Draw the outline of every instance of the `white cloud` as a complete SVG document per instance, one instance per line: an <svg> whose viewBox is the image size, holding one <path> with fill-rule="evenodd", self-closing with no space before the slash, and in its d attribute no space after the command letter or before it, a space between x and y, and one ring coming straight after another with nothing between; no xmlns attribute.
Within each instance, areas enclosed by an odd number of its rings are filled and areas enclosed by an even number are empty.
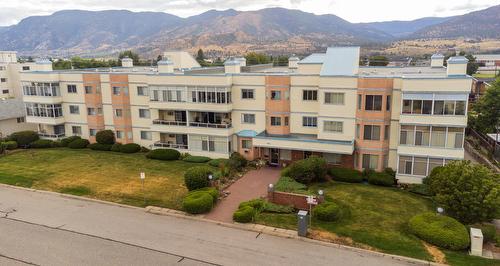
<svg viewBox="0 0 500 266"><path fill-rule="evenodd" d="M154 11L165 12L184 17L198 14L211 9L223 10L231 8L244 11L253 10L269 7L281 7L298 9L317 14L334 14L352 22L360 22L394 20L409 20L427 16L445 16L456 15L500 4L500 0L421 0L417 1L387 0L370 1L366 0L139 0L22 0L1 0L0 15L0 25L10 25L18 22L23 18L35 15L48 15L58 10L73 9L95 10L118 9L127 9L133 11Z"/></svg>

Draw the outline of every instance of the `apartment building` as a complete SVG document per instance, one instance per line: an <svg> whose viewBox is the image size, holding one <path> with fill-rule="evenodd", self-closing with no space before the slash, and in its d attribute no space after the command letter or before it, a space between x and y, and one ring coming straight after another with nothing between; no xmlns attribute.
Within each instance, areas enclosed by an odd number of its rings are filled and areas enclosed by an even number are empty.
<svg viewBox="0 0 500 266"><path fill-rule="evenodd" d="M291 56L288 67L247 66L242 58L226 60L224 68L175 69L173 61L167 59L159 62L157 68L134 67L126 58L121 68L52 71L47 63L46 69L20 73L28 122L36 124L49 137L79 135L94 142L96 132L103 129L115 130L118 141L124 143L133 142L151 148L172 148L195 155L226 158L235 150L249 159L265 159L269 164L282 166L312 155L323 156L330 164L359 169L372 169L380 171L387 167L395 168L400 182L418 183L434 168L450 161L464 159L463 139L467 120L467 103L472 78L466 75L467 58L453 57L449 59L447 68L443 66L444 56L434 55L430 67L359 67L359 47L333 47L322 53L314 54L302 59Z"/></svg>

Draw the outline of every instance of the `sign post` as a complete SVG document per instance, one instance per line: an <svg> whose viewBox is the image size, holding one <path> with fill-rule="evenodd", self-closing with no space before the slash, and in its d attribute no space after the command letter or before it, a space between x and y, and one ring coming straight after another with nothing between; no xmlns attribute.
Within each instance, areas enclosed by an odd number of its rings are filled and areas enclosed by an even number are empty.
<svg viewBox="0 0 500 266"><path fill-rule="evenodd" d="M312 207L313 205L317 205L318 203L318 202L317 198L311 195L309 197L308 195L306 199L308 206L309 204L309 212L310 224L312 227Z"/></svg>
<svg viewBox="0 0 500 266"><path fill-rule="evenodd" d="M145 180L145 174L146 173L142 172L140 173L140 177L142 185L143 196L144 204L146 203L145 188L144 182Z"/></svg>

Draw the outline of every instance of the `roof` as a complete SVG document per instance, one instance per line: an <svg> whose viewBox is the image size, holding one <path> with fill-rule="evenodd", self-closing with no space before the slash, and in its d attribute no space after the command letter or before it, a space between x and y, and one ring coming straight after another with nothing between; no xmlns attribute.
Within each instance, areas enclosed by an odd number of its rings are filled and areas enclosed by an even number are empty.
<svg viewBox="0 0 500 266"><path fill-rule="evenodd" d="M242 137L255 137L257 134L257 132L253 130L242 130L237 133L237 136Z"/></svg>
<svg viewBox="0 0 500 266"><path fill-rule="evenodd" d="M468 59L466 57L462 56L456 56L454 57L450 57L447 61L448 64L466 64L468 63Z"/></svg>
<svg viewBox="0 0 500 266"><path fill-rule="evenodd" d="M442 54L441 54L437 53L439 54L433 54L431 57L431 59L443 59L445 56Z"/></svg>
<svg viewBox="0 0 500 266"><path fill-rule="evenodd" d="M477 59L475 60L500 60L500 54L477 54L479 55L475 55L473 56Z"/></svg>
<svg viewBox="0 0 500 266"><path fill-rule="evenodd" d="M358 73L359 65L359 61L360 47L331 47L327 49L323 65L322 66L320 74L321 76L344 75L354 75Z"/></svg>
<svg viewBox="0 0 500 266"><path fill-rule="evenodd" d="M321 64L324 62L326 55L327 54L319 53L314 53L299 61L299 64Z"/></svg>
<svg viewBox="0 0 500 266"><path fill-rule="evenodd" d="M157 62L157 65L173 65L173 62L169 60L161 60Z"/></svg>
<svg viewBox="0 0 500 266"><path fill-rule="evenodd" d="M24 104L21 100L13 99L4 99L0 100L0 120L4 120L11 119L19 117L24 117L25 115L25 108Z"/></svg>

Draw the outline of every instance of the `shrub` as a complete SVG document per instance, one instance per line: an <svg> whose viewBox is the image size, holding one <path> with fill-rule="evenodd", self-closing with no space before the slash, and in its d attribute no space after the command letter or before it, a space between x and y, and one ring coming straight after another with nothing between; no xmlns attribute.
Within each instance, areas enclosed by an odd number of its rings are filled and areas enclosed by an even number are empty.
<svg viewBox="0 0 500 266"><path fill-rule="evenodd" d="M336 221L340 219L342 215L342 211L338 205L332 202L326 202L318 205L313 209L313 216L317 218L318 220L330 222L332 221Z"/></svg>
<svg viewBox="0 0 500 266"><path fill-rule="evenodd" d="M213 159L208 162L209 165L215 167L220 167L222 165L226 165L228 161L228 159L225 159L221 158L219 159Z"/></svg>
<svg viewBox="0 0 500 266"><path fill-rule="evenodd" d="M440 215L434 213L426 212L412 217L409 222L409 228L412 233L423 240L436 246L453 250L461 250L466 249L469 245L469 235L465 226L451 217Z"/></svg>
<svg viewBox="0 0 500 266"><path fill-rule="evenodd" d="M238 209L233 215L233 220L240 223L247 223L252 222L256 214L256 210L253 207L249 206L245 206L243 207Z"/></svg>
<svg viewBox="0 0 500 266"><path fill-rule="evenodd" d="M407 186L407 190L410 192L420 195L425 196L432 196L432 195L428 186L429 185L423 184L408 184Z"/></svg>
<svg viewBox="0 0 500 266"><path fill-rule="evenodd" d="M55 145L54 141L47 139L40 139L31 143L30 146L32 148L36 148L34 149L41 148L50 148L55 147Z"/></svg>
<svg viewBox="0 0 500 266"><path fill-rule="evenodd" d="M496 241L497 235L496 229L495 225L491 224L475 224L468 227L468 231L470 231L470 228L476 228L481 229L483 236L483 242L485 243L489 242L493 243Z"/></svg>
<svg viewBox="0 0 500 266"><path fill-rule="evenodd" d="M219 191L214 187L203 187L205 188L198 189L191 192L191 193L198 192L204 192L210 194L212 196L214 204L218 199L219 197Z"/></svg>
<svg viewBox="0 0 500 266"><path fill-rule="evenodd" d="M359 183L363 181L363 177L361 172L354 169L345 168L341 168L335 167L336 168L331 168L329 171L330 176L336 181L346 182L353 183Z"/></svg>
<svg viewBox="0 0 500 266"><path fill-rule="evenodd" d="M108 144L92 143L94 144L89 144L88 147L89 148L93 150L104 151L110 151L112 146L113 145Z"/></svg>
<svg viewBox="0 0 500 266"><path fill-rule="evenodd" d="M294 211L294 207L292 206L280 205L269 202L266 202L263 210L264 212L273 213L293 213Z"/></svg>
<svg viewBox="0 0 500 266"><path fill-rule="evenodd" d="M140 152L145 153L147 153L151 151L149 148L142 146L141 145L141 149Z"/></svg>
<svg viewBox="0 0 500 266"><path fill-rule="evenodd" d="M393 186L395 183L395 178L392 176L386 173L382 172L372 172L368 177L368 181L370 184L382 186Z"/></svg>
<svg viewBox="0 0 500 266"><path fill-rule="evenodd" d="M39 139L39 137L37 133L33 131L18 131L20 132L15 132L10 135L9 139L13 141L16 141L18 145L22 147L26 146L35 141Z"/></svg>
<svg viewBox="0 0 500 266"><path fill-rule="evenodd" d="M96 138L97 143L111 145L115 143L115 135L113 131L111 130L102 130L98 132L97 131Z"/></svg>
<svg viewBox="0 0 500 266"><path fill-rule="evenodd" d="M111 147L111 151L116 152L120 152L122 144L120 143L114 143Z"/></svg>
<svg viewBox="0 0 500 266"><path fill-rule="evenodd" d="M209 182L208 177L211 174L213 174L213 170L210 167L206 166L198 166L190 168L185 172L184 178L185 184L188 190L190 191L202 188L209 186Z"/></svg>
<svg viewBox="0 0 500 266"><path fill-rule="evenodd" d="M396 174L396 171L389 167L387 168L385 168L383 172L395 178Z"/></svg>
<svg viewBox="0 0 500 266"><path fill-rule="evenodd" d="M200 191L196 191L196 192L187 193L189 194L184 198L183 203L183 209L187 212L191 214L199 214L208 212L212 209L213 205L213 197L207 192Z"/></svg>
<svg viewBox="0 0 500 266"><path fill-rule="evenodd" d="M262 199L255 199L251 200L243 202L240 203L238 208L242 208L248 206L253 207L256 212L259 212L263 210L266 203L266 201Z"/></svg>
<svg viewBox="0 0 500 266"><path fill-rule="evenodd" d="M491 170L479 164L471 164L470 161L456 161L451 162L444 166L433 169L429 177L425 178L425 182L429 187L437 204L445 209L447 214L451 216L465 224L470 224L490 221L500 209L500 175L492 172Z"/></svg>
<svg viewBox="0 0 500 266"><path fill-rule="evenodd" d="M123 153L136 153L140 151L141 150L141 146L137 144L133 143L127 143L129 144L124 144L120 146L120 152Z"/></svg>
<svg viewBox="0 0 500 266"><path fill-rule="evenodd" d="M315 156L308 157L310 158L297 161L293 163L282 171L281 176L288 176L301 183L306 184L315 181L321 181L326 178L327 168L327 164L325 159Z"/></svg>
<svg viewBox="0 0 500 266"><path fill-rule="evenodd" d="M152 159L163 160L167 160L167 161L171 160L175 160L179 159L180 155L180 154L177 150L171 149L154 149L156 150L152 150L146 154L146 157Z"/></svg>
<svg viewBox="0 0 500 266"><path fill-rule="evenodd" d="M235 171L240 170L246 166L247 164L247 160L240 154L236 152L232 153L227 163L228 167L233 170Z"/></svg>
<svg viewBox="0 0 500 266"><path fill-rule="evenodd" d="M188 156L184 158L183 157L183 161L187 162L198 163L205 163L211 160L209 157L201 156Z"/></svg>
<svg viewBox="0 0 500 266"><path fill-rule="evenodd" d="M18 145L16 141L4 141L6 142L1 142L0 145L1 145L5 147L5 149L9 150L13 150L17 148L18 146Z"/></svg>
<svg viewBox="0 0 500 266"><path fill-rule="evenodd" d="M275 185L274 187L276 191L288 192L295 193L306 193L307 191L307 186L303 184L298 182L291 178L286 176L282 176Z"/></svg>
<svg viewBox="0 0 500 266"><path fill-rule="evenodd" d="M89 145L89 141L85 139L76 139L68 144L68 147L72 149L81 149L85 148Z"/></svg>
<svg viewBox="0 0 500 266"><path fill-rule="evenodd" d="M69 143L73 142L74 140L81 139L81 137L79 136L69 136L71 137L67 137L60 140L60 146L63 147L67 147Z"/></svg>

